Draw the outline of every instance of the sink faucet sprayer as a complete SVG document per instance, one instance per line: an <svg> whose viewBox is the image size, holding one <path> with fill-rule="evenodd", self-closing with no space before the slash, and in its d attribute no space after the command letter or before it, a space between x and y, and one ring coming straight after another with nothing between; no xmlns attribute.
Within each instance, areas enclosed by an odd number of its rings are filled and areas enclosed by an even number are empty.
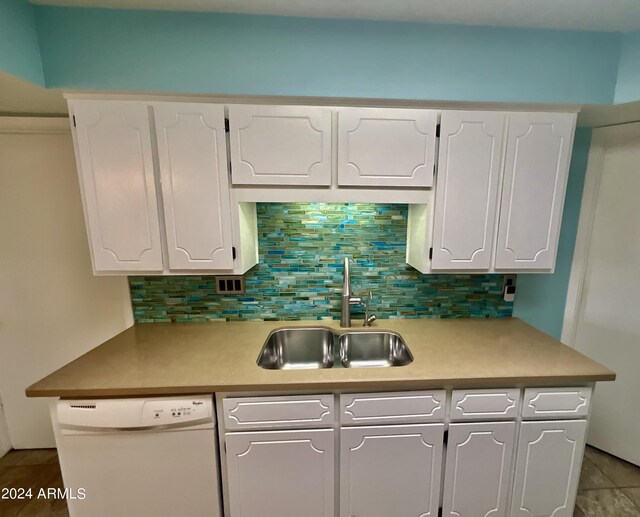
<svg viewBox="0 0 640 517"><path fill-rule="evenodd" d="M351 287L349 258L345 256L344 260L343 281L342 298L341 327L351 327L351 316L350 309L351 305L363 305L365 308L365 317L363 326L368 327L376 320L376 315L369 315L369 308L372 295L371 291L368 292L368 296L362 297L358 297L352 296Z"/></svg>

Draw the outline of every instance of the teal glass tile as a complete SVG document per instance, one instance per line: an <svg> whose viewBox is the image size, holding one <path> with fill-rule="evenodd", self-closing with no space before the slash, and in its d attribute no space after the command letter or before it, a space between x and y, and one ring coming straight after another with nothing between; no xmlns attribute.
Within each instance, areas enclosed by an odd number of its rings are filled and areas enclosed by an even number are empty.
<svg viewBox="0 0 640 517"><path fill-rule="evenodd" d="M312 320L327 317L340 318L343 259L346 255L352 258L352 288L355 294L373 293L371 309L380 319L397 318L479 318L511 316L513 304L502 299L503 275L490 274L423 275L405 263L408 205L348 203L257 203L260 264L245 274L246 293L239 295L217 295L214 276L137 276L129 278L130 291L136 322L170 321L247 320ZM353 313L356 318L364 312L355 307Z"/></svg>

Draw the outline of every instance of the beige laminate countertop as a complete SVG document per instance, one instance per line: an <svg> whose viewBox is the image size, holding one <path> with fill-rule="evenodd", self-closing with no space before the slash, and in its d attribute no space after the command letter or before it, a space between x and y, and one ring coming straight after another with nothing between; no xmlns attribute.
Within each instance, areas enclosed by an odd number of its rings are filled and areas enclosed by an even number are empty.
<svg viewBox="0 0 640 517"><path fill-rule="evenodd" d="M557 386L616 379L614 372L516 318L473 320L385 320L376 322L371 330L387 329L402 334L414 357L414 362L404 367L300 370L266 370L256 366L256 360L268 334L273 329L295 326L324 326L340 331L338 321L185 323L187 324L153 323L135 325L29 387L26 392L29 397L108 397L189 394L217 392L335 389L413 389L443 387ZM356 326L352 330L364 330Z"/></svg>

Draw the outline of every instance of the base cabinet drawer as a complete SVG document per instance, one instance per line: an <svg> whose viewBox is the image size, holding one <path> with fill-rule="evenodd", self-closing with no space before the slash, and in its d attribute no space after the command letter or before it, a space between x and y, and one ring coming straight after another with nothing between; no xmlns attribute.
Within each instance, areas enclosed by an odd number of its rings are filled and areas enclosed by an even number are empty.
<svg viewBox="0 0 640 517"><path fill-rule="evenodd" d="M526 389L524 395L522 416L526 419L532 419L539 418L543 419L564 418L582 418L588 415L592 390L590 387L581 387L577 388L532 388Z"/></svg>
<svg viewBox="0 0 640 517"><path fill-rule="evenodd" d="M488 389L466 390L454 390L452 393L450 417L452 421L475 420L505 420L514 419L518 416L520 397L520 389Z"/></svg>
<svg viewBox="0 0 640 517"><path fill-rule="evenodd" d="M576 420L572 421L556 421L522 422L517 454L511 513L511 517L529 517L533 516L548 517L572 517L584 451L587 420Z"/></svg>
<svg viewBox="0 0 640 517"><path fill-rule="evenodd" d="M334 396L330 394L315 395L224 398L223 403L225 430L274 429L307 428L330 427L334 420Z"/></svg>
<svg viewBox="0 0 640 517"><path fill-rule="evenodd" d="M334 477L335 431L328 429L318 430L270 431L247 433L229 433L225 435L230 514L235 517L334 517Z"/></svg>
<svg viewBox="0 0 640 517"><path fill-rule="evenodd" d="M444 432L444 424L341 428L340 479L340 517L437 517L439 506Z"/></svg>
<svg viewBox="0 0 640 517"><path fill-rule="evenodd" d="M445 471L443 510L443 517L474 517L490 515L494 517L508 517L507 500L515 438L516 422L484 422L482 423L469 423L451 424L449 430Z"/></svg>
<svg viewBox="0 0 640 517"><path fill-rule="evenodd" d="M432 391L421 391L376 393L344 394L340 396L340 423L347 426L358 425L415 423L443 421L446 413L446 390L434 390Z"/></svg>

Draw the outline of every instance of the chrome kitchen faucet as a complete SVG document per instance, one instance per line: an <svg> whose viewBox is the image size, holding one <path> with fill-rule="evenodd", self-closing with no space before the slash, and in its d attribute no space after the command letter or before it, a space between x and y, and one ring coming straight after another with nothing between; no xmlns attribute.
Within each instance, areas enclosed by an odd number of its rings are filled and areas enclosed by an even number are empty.
<svg viewBox="0 0 640 517"><path fill-rule="evenodd" d="M363 305L365 308L365 317L363 326L367 327L371 325L377 316L369 314L369 307L372 296L371 290L365 298L352 296L351 288L350 267L349 258L345 256L344 260L343 281L342 298L341 327L346 328L351 327L351 305Z"/></svg>

